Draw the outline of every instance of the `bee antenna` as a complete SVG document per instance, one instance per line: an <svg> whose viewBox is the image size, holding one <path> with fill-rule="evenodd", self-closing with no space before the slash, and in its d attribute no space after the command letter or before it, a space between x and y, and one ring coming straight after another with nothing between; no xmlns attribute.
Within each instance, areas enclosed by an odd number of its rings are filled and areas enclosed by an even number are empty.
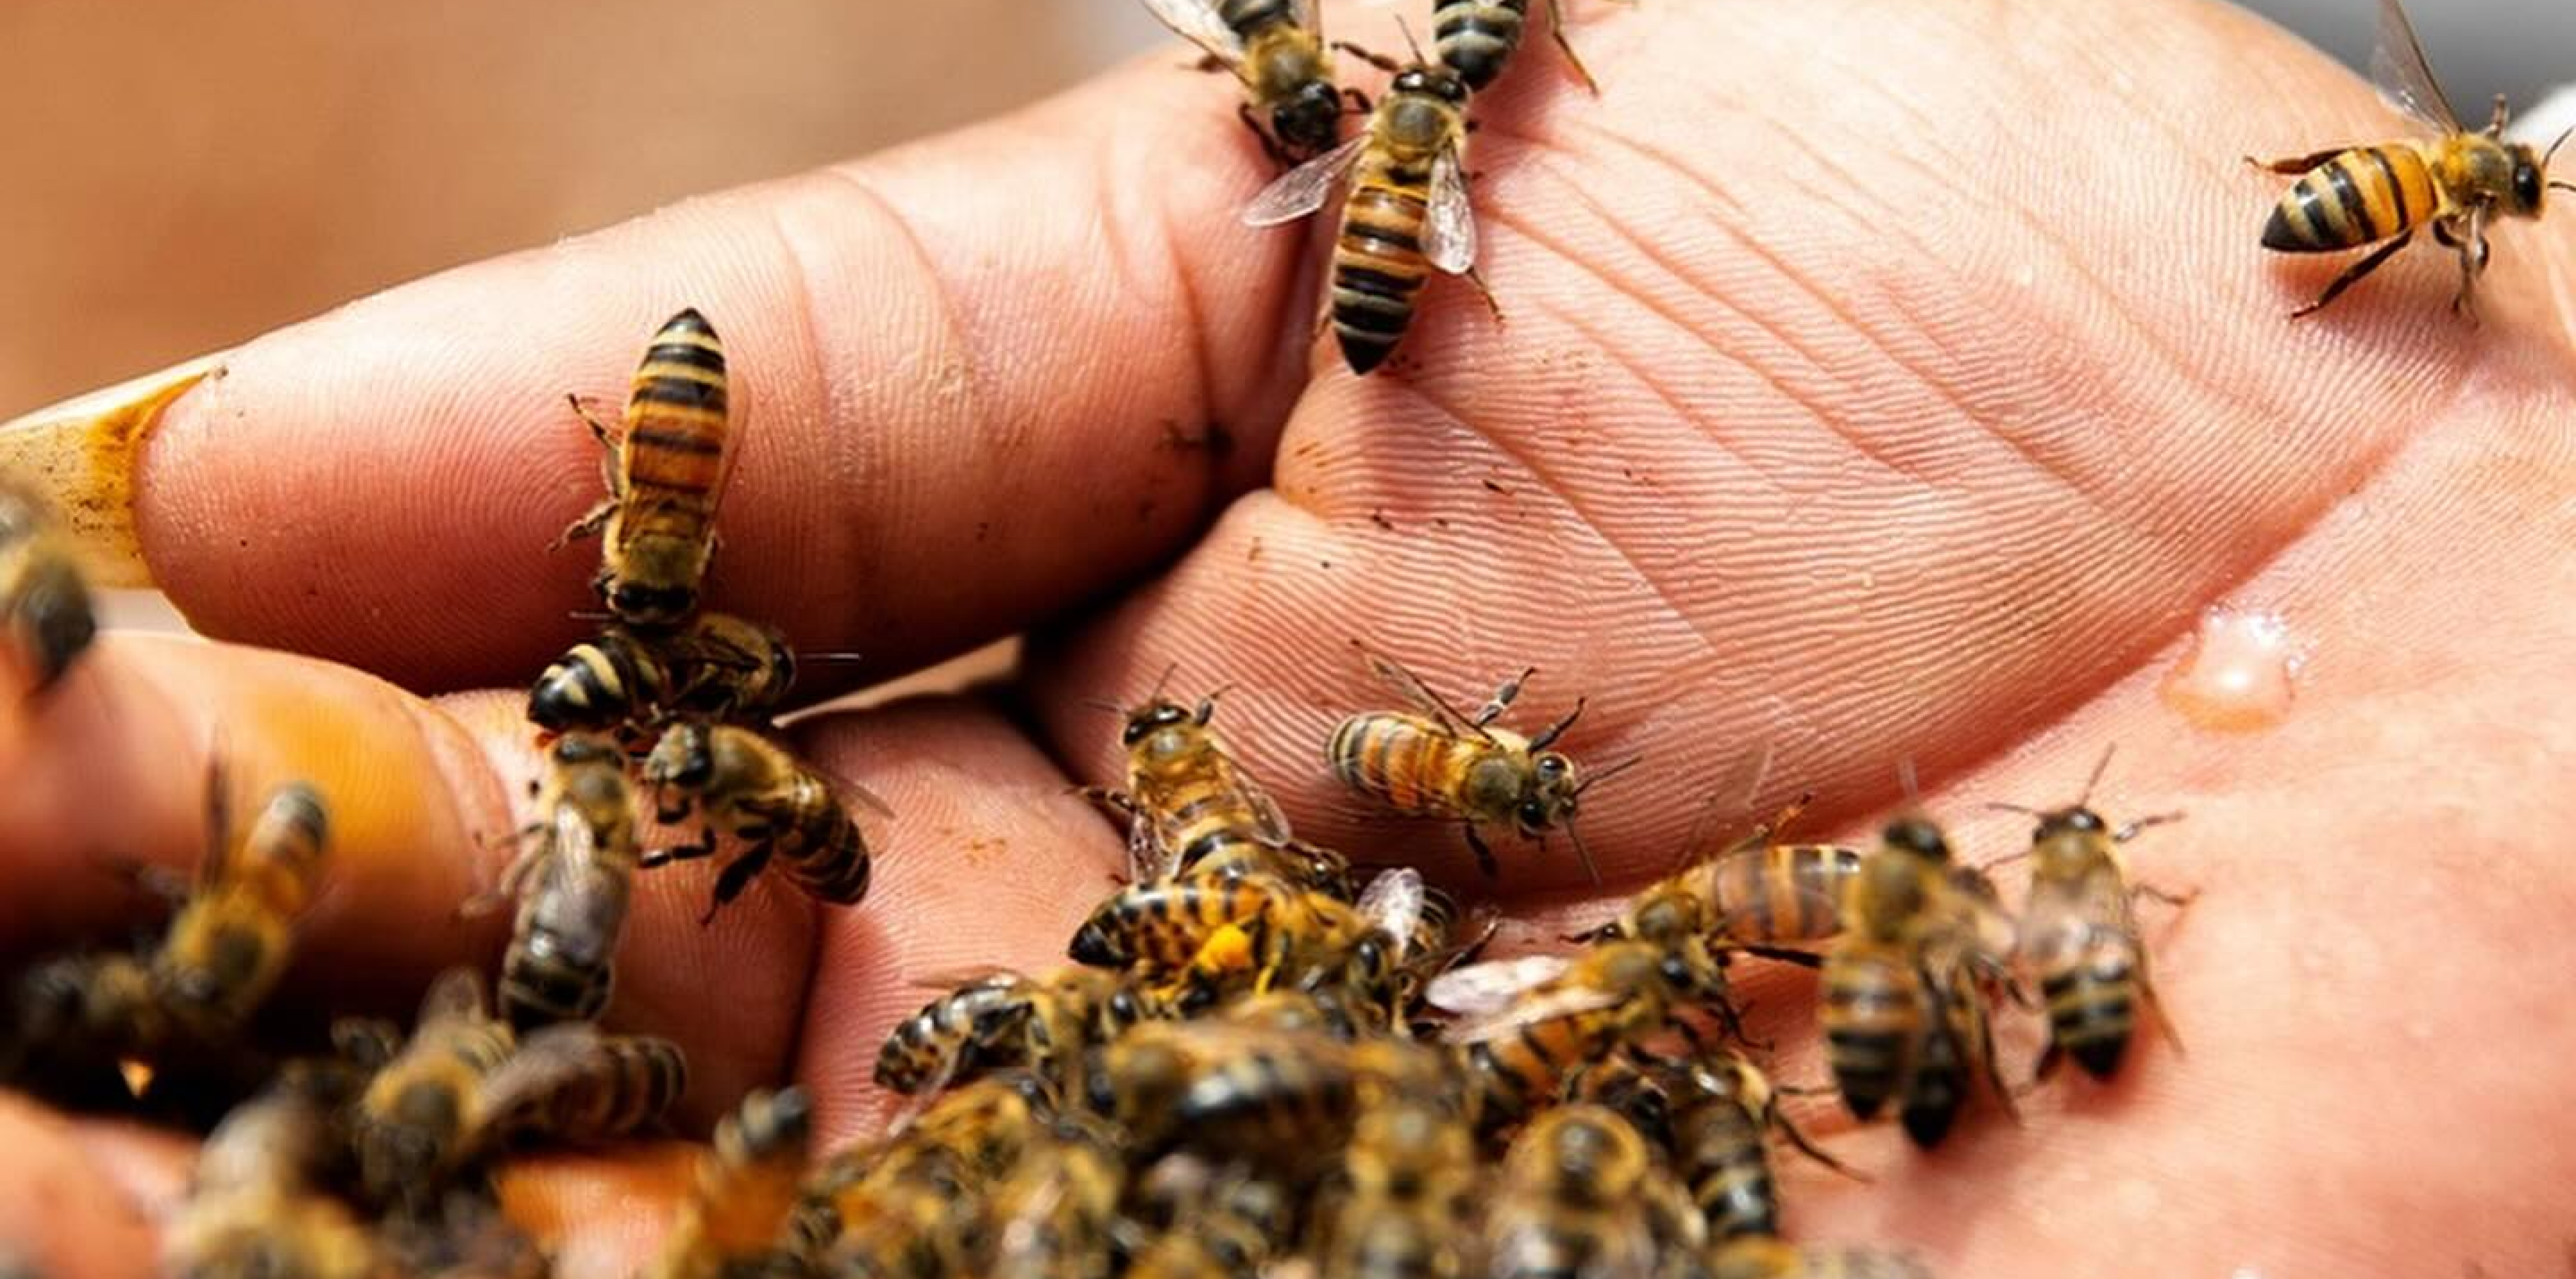
<svg viewBox="0 0 2576 1279"><path fill-rule="evenodd" d="M1079 704L1088 708L1099 710L1114 715L1123 715L1127 712L1125 707L1100 699L1086 697L1079 700Z"/></svg>
<svg viewBox="0 0 2576 1279"><path fill-rule="evenodd" d="M1644 761L1642 755L1632 756L1618 763L1593 773L1582 781L1576 788L1574 792L1578 797L1595 785L1630 769Z"/></svg>
<svg viewBox="0 0 2576 1279"><path fill-rule="evenodd" d="M2542 161L2542 166L2544 170L2548 167L2551 159L2559 148L2568 141L2571 135L2576 135L2576 126L2572 126L2560 134L2545 151ZM2556 183L2552 185L2567 185L2562 183Z"/></svg>
<svg viewBox="0 0 2576 1279"><path fill-rule="evenodd" d="M2112 837L2115 842L2126 842L2150 827L2178 822L2184 819L2185 814L2179 810L2136 818L2120 828Z"/></svg>
<svg viewBox="0 0 2576 1279"><path fill-rule="evenodd" d="M2553 181L2548 184L2552 189L2561 189L2576 192L2576 184L2572 184L2564 181Z"/></svg>
<svg viewBox="0 0 2576 1279"><path fill-rule="evenodd" d="M1149 692L1147 702L1160 700L1169 682L1177 671L1178 662L1175 660L1165 668Z"/></svg>
<svg viewBox="0 0 2576 1279"><path fill-rule="evenodd" d="M1592 884L1598 887L1603 882L1594 859L1574 822L1570 818L1565 826L1570 842L1574 845L1578 859Z"/></svg>
<svg viewBox="0 0 2576 1279"><path fill-rule="evenodd" d="M1987 810L2009 812L2036 818L2044 816L2039 810L2013 803L1998 801L1989 801L1984 806Z"/></svg>
<svg viewBox="0 0 2576 1279"><path fill-rule="evenodd" d="M1414 60L1418 64L1424 61L1421 49L1416 38L1401 15L1397 15L1396 23L1407 44Z"/></svg>
<svg viewBox="0 0 2576 1279"><path fill-rule="evenodd" d="M2088 806L2092 793L2104 775L2116 749L2116 742L2106 746L2077 800L2078 808Z"/></svg>

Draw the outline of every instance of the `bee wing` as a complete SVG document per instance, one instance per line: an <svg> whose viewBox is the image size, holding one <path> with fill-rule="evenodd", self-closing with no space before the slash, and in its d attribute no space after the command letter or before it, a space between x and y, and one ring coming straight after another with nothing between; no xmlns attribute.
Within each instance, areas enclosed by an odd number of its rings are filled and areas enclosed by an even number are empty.
<svg viewBox="0 0 2576 1279"><path fill-rule="evenodd" d="M1144 0L1145 8L1163 25L1231 68L1239 68L1244 58L1244 49L1240 38L1224 21L1215 0Z"/></svg>
<svg viewBox="0 0 2576 1279"><path fill-rule="evenodd" d="M485 1116L505 1118L590 1073L597 1066L603 1037L591 1023L574 1022L553 1024L524 1038L513 1053L483 1079L479 1094Z"/></svg>
<svg viewBox="0 0 2576 1279"><path fill-rule="evenodd" d="M1948 912L1961 931L1961 940L1977 955L1991 957L2011 954L2018 926L1991 877L1979 868L1963 865L1952 868L1946 880Z"/></svg>
<svg viewBox="0 0 2576 1279"><path fill-rule="evenodd" d="M1307 216L1323 206L1340 178L1357 160L1370 139L1365 131L1329 151L1305 162L1269 183L1244 210L1240 218L1245 225L1258 228L1280 225Z"/></svg>
<svg viewBox="0 0 2576 1279"><path fill-rule="evenodd" d="M2413 117L2451 132L2463 131L2459 118L2432 73L2419 40L2399 0L2380 0L2371 64L2372 81L2391 102Z"/></svg>
<svg viewBox="0 0 2576 1279"><path fill-rule="evenodd" d="M1538 954L1467 965L1442 974L1428 985L1424 994L1433 1007L1465 1017L1490 1013L1506 1007L1525 992L1560 977L1572 964L1564 955Z"/></svg>
<svg viewBox="0 0 2576 1279"><path fill-rule="evenodd" d="M1367 646L1364 642L1354 639L1352 643L1374 676L1395 691L1418 711L1433 718L1446 730L1456 735L1492 740L1490 733L1472 723L1467 716L1461 714L1399 662Z"/></svg>
<svg viewBox="0 0 2576 1279"><path fill-rule="evenodd" d="M1147 810L1140 808L1130 821L1128 832L1129 874L1134 883L1143 883L1166 878L1178 870L1179 852L1166 837L1166 825Z"/></svg>
<svg viewBox="0 0 2576 1279"><path fill-rule="evenodd" d="M469 966L457 966L443 971L432 982L421 1005L416 1026L423 1027L454 1020L481 1021L489 1016L482 979L478 970Z"/></svg>
<svg viewBox="0 0 2576 1279"><path fill-rule="evenodd" d="M967 986L981 985L1003 978L1023 980L1022 974L1004 965L986 964L939 970L911 978L908 984L917 989L951 992Z"/></svg>
<svg viewBox="0 0 2576 1279"><path fill-rule="evenodd" d="M1442 1040L1452 1043L1475 1043L1501 1038L1525 1026L1609 1008L1624 1001L1622 993L1598 987L1576 985L1533 992L1491 1013L1463 1019L1442 1027Z"/></svg>
<svg viewBox="0 0 2576 1279"><path fill-rule="evenodd" d="M1400 961L1406 957L1400 948L1408 941L1425 907L1427 890L1419 872L1412 867L1396 867L1380 873L1368 883L1355 904L1356 911L1374 927L1381 928L1397 940L1399 948L1396 958Z"/></svg>
<svg viewBox="0 0 2576 1279"><path fill-rule="evenodd" d="M1433 267L1453 276L1473 270L1478 247L1468 183L1458 151L1453 147L1441 151L1433 160L1423 251Z"/></svg>

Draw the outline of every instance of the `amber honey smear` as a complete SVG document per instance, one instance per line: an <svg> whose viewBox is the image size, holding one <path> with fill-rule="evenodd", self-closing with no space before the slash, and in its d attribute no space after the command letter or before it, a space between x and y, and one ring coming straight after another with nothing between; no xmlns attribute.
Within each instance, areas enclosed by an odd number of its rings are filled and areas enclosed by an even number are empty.
<svg viewBox="0 0 2576 1279"><path fill-rule="evenodd" d="M135 471L141 447L170 403L220 368L221 353L208 355L0 423L0 471L21 477L51 504L79 547L93 585L112 589L154 586L139 548L135 525Z"/></svg>
<svg viewBox="0 0 2576 1279"><path fill-rule="evenodd" d="M2307 656L2306 648L2279 614L2217 605L2205 610L2187 647L2159 686L2162 699L2199 728L2242 733L2276 726L2288 715Z"/></svg>

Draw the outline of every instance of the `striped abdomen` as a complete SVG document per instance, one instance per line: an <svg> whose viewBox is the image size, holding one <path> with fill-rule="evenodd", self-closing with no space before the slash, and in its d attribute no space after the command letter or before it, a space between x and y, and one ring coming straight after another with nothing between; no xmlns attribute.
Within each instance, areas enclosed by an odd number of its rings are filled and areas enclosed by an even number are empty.
<svg viewBox="0 0 2576 1279"><path fill-rule="evenodd" d="M599 587L611 611L631 625L662 626L677 623L695 608L699 585L712 551L713 519L725 458L727 411L724 356L717 336L694 308L674 317L656 334L633 381L617 453L617 506L608 523Z"/></svg>
<svg viewBox="0 0 2576 1279"><path fill-rule="evenodd" d="M1351 1120L1352 1079L1349 1070L1313 1055L1286 1050L1250 1052L1223 1058L1190 1082L1175 1103L1173 1119L1183 1141L1213 1153L1289 1162L1338 1150Z"/></svg>
<svg viewBox="0 0 2576 1279"><path fill-rule="evenodd" d="M1829 1062L1847 1109L1864 1121L1874 1116L1904 1084L1913 1045L1925 1019L1918 970L1899 953L1878 948L1854 949L1829 954L1823 970L1824 1000L1821 1016L1826 1035Z"/></svg>
<svg viewBox="0 0 2576 1279"><path fill-rule="evenodd" d="M1103 902L1076 934L1069 953L1077 962L1107 967L1141 966L1168 971L1188 967L1210 935L1226 925L1244 923L1261 915L1277 895L1269 881L1198 876L1133 885Z"/></svg>
<svg viewBox="0 0 2576 1279"><path fill-rule="evenodd" d="M650 646L623 631L611 630L566 652L542 672L530 690L527 719L548 732L608 729L662 704L670 696L666 667Z"/></svg>
<svg viewBox="0 0 2576 1279"><path fill-rule="evenodd" d="M1459 784L1487 748L1444 731L1434 720L1412 714L1381 712L1350 716L1338 726L1328 745L1328 765L1345 785L1374 797L1400 812L1416 815L1462 816L1456 795Z"/></svg>
<svg viewBox="0 0 2576 1279"><path fill-rule="evenodd" d="M1333 259L1331 318L1340 346L1353 373L1365 374L1381 364L1394 350L1408 327L1431 267L1421 242L1428 209L1430 157L1408 162L1394 159L1373 142L1354 168Z"/></svg>
<svg viewBox="0 0 2576 1279"><path fill-rule="evenodd" d="M2139 988L2138 969L2144 959L2134 936L2111 927L2090 930L2083 945L2064 954L2064 962L2040 973L2040 988L2047 1007L2051 1033L2049 1056L2068 1055L2095 1077L2109 1078L2121 1061L2133 1027Z"/></svg>
<svg viewBox="0 0 2576 1279"><path fill-rule="evenodd" d="M1205 757L1212 766L1194 768L1177 778L1166 778L1138 787L1138 795L1148 803L1151 820L1160 823L1159 840L1175 856L1174 867L1183 874L1206 865L1236 873L1251 870L1279 871L1288 865L1273 848L1264 811L1240 786L1236 772L1211 752Z"/></svg>
<svg viewBox="0 0 2576 1279"><path fill-rule="evenodd" d="M591 1061L577 1074L568 1076L559 1086L534 1092L509 1114L494 1117L495 1131L503 1134L539 1136L570 1142L589 1142L632 1134L665 1114L687 1088L687 1066L681 1049L673 1042L652 1036L612 1036L599 1039L590 1049Z"/></svg>
<svg viewBox="0 0 2576 1279"><path fill-rule="evenodd" d="M2342 152L2300 177L2274 207L2263 232L2264 247L2285 252L2320 252L2344 249L2385 240L2431 220L2439 209L2439 194L2423 158L2412 146L2400 143L2356 148Z"/></svg>
<svg viewBox="0 0 2576 1279"><path fill-rule="evenodd" d="M29 691L41 691L56 682L95 636L96 627L85 580L61 541L50 532L32 501L0 491L0 622Z"/></svg>
<svg viewBox="0 0 2576 1279"><path fill-rule="evenodd" d="M1713 869L1711 892L1716 906L1718 931L1725 937L1745 941L1777 942L1822 940L1838 935L1843 925L1838 907L1845 884L1855 876L1863 857L1859 850L1831 845L1775 845L1720 859Z"/></svg>
<svg viewBox="0 0 2576 1279"><path fill-rule="evenodd" d="M1280 24L1294 24L1296 13L1295 0L1219 0L1217 7L1218 13L1224 24L1248 45L1258 33Z"/></svg>
<svg viewBox="0 0 2576 1279"><path fill-rule="evenodd" d="M1912 1069L1904 1087L1899 1120L1911 1139L1922 1149L1933 1149L1946 1135L1966 1101L1970 1085L1970 1025L1957 1014L1955 998L1966 995L1964 987L1956 987L1951 1009L1942 1007L1943 993L1929 988L1924 989L1924 1031L1914 1047Z"/></svg>
<svg viewBox="0 0 2576 1279"><path fill-rule="evenodd" d="M1025 1023L1032 1009L1026 979L1006 974L970 984L937 999L897 1025L882 1046L873 1077L879 1085L905 1094L917 1091L945 1072L960 1077L975 1069L986 1048L995 1046L1003 1032Z"/></svg>
<svg viewBox="0 0 2576 1279"><path fill-rule="evenodd" d="M1778 1228L1777 1199L1769 1160L1764 1122L1733 1098L1712 1099L1682 1110L1673 1123L1674 1172L1689 1186L1694 1200L1705 1216L1711 1238L1774 1234Z"/></svg>
<svg viewBox="0 0 2576 1279"><path fill-rule="evenodd" d="M631 896L633 853L604 850L592 857L547 856L535 885L522 901L498 989L499 1001L508 1020L522 1030L557 1022L593 1020L607 1005L613 990L613 960Z"/></svg>
<svg viewBox="0 0 2576 1279"><path fill-rule="evenodd" d="M271 794L245 836L238 873L246 884L251 885L269 908L287 917L300 914L309 903L320 877L329 835L328 808L319 793L309 784L298 782L285 785Z"/></svg>
<svg viewBox="0 0 2576 1279"><path fill-rule="evenodd" d="M776 851L788 878L807 894L827 904L849 906L862 900L871 882L871 858L857 823L822 781L807 773L796 780L794 796L787 806L792 825Z"/></svg>
<svg viewBox="0 0 2576 1279"><path fill-rule="evenodd" d="M1615 1020L1599 1013L1580 1013L1541 1020L1518 1026L1494 1039L1469 1045L1466 1054L1467 1071L1480 1100L1480 1123L1489 1130L1524 1117L1555 1100L1566 1077L1602 1056L1617 1040Z"/></svg>
<svg viewBox="0 0 2576 1279"><path fill-rule="evenodd" d="M1437 0L1432 11L1436 58L1459 75L1471 91L1481 91L1497 78L1522 39L1526 18L1526 0Z"/></svg>

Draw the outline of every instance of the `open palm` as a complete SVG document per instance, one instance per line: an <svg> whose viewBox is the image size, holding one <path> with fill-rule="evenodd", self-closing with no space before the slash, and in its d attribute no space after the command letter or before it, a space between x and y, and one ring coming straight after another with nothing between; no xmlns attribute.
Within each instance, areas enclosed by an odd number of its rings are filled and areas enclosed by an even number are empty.
<svg viewBox="0 0 2576 1279"><path fill-rule="evenodd" d="M1767 792L1819 791L1811 832L1856 833L1897 802L1900 760L1976 861L2014 850L2027 828L1981 803L2065 801L2111 741L2108 812L2187 811L2131 848L2141 878L2202 895L2149 930L2187 1057L2150 1042L2112 1087L2062 1079L1921 1157L1891 1131L1809 1121L1873 1186L1793 1165L1785 1190L1797 1236L1907 1241L1950 1275L2537 1272L2575 1229L2559 977L2576 969L2576 869L2543 836L2567 824L2576 574L2576 260L2562 219L2502 231L2476 329L2447 314L2450 262L2405 256L2319 318L2284 321L2333 265L2267 259L2255 236L2278 187L2237 160L2405 132L2356 80L2253 18L2191 0L1827 3L1659 3L1580 14L1575 36L1606 89L1593 101L1539 44L1476 110L1477 203L1501 324L1457 282L1439 282L1393 367L1357 380L1312 336L1316 239L1241 228L1234 213L1268 173L1213 81L1174 72L1172 54L980 129L413 284L245 346L167 412L143 454L135 519L153 576L207 634L331 659L112 636L13 748L0 798L0 942L25 951L126 928L139 904L87 862L190 857L208 732L251 774L310 776L336 802L338 879L297 962L296 998L396 1010L444 963L496 958L506 921L449 922L454 904L491 882L535 771L517 693L446 691L521 684L579 633L589 561L543 548L597 494L594 447L560 397L615 392L658 319L696 304L725 334L743 446L724 510L714 601L888 674L1011 632L1040 636L1010 696L923 699L802 720L800 746L890 802L875 892L857 911L823 911L769 883L701 930L708 871L650 874L626 939L611 1025L677 1036L694 1058L693 1124L754 1084L791 1075L817 1090L827 1142L865 1133L885 1109L867 1082L879 1038L940 969L1053 963L1123 853L1067 783L1116 776L1114 725L1082 698L1133 699L1175 662L1180 693L1230 686L1217 723L1309 838L1484 891L1454 830L1368 818L1320 765L1333 719L1388 702L1348 649L1363 636L1460 702L1535 664L1518 716L1544 723L1587 696L1569 750L1645 764L1585 797L1584 831L1614 891L1668 868L1711 794L1767 753ZM133 1203L172 1191L176 1146L6 1103L13 1179L71 1191L0 1195L0 1232L71 1279L146 1271ZM2294 710L2268 732L2213 735L2166 708L2155 687L2206 605L2279 609L2313 654ZM607 1273L655 1234L679 1165L658 1155L623 1167L557 1160L514 1187L527 1212L567 1222L567 1273ZM1499 894L1550 928L1595 896L1569 852L1504 842ZM1787 1078L1817 1080L1807 977L1752 983Z"/></svg>

